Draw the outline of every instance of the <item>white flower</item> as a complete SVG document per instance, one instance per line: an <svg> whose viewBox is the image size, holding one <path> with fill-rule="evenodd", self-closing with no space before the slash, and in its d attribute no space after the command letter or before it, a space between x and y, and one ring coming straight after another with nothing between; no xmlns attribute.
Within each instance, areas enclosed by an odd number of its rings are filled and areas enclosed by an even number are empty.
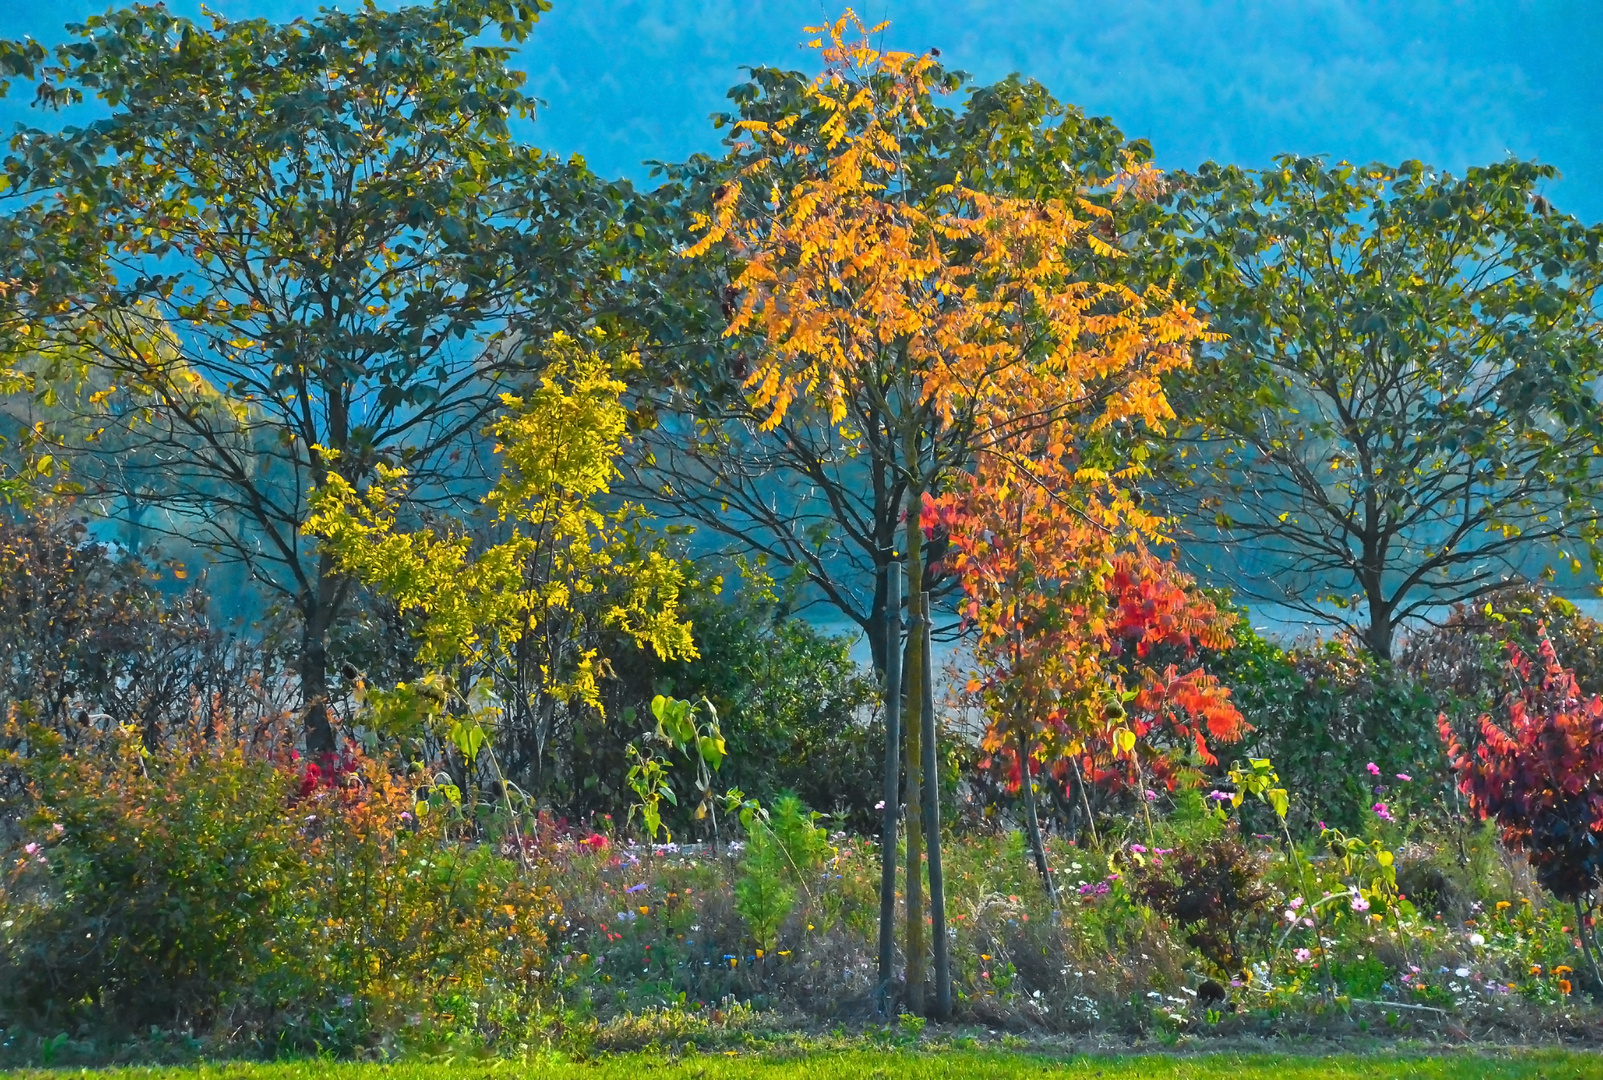
<svg viewBox="0 0 1603 1080"><path fill-rule="evenodd" d="M1470 970L1466 967L1459 967L1454 972L1455 975L1460 978L1468 978L1470 974Z"/></svg>
<svg viewBox="0 0 1603 1080"><path fill-rule="evenodd" d="M1469 943L1477 947L1484 946L1485 942L1484 936L1479 933L1471 933L1468 937Z"/></svg>

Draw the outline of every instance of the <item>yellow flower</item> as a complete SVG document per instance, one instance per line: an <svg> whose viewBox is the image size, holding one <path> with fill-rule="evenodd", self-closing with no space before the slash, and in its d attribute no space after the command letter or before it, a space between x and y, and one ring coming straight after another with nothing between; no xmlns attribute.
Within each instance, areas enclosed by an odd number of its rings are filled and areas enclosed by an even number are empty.
<svg viewBox="0 0 1603 1080"><path fill-rule="evenodd" d="M1506 901L1498 901L1495 908L1499 911L1505 910L1511 906L1511 902L1504 900Z"/></svg>
<svg viewBox="0 0 1603 1080"><path fill-rule="evenodd" d="M648 915L650 910L649 906L641 906L637 909L641 915Z"/></svg>
<svg viewBox="0 0 1603 1080"><path fill-rule="evenodd" d="M764 957L764 950L760 948L755 950L755 956L760 959Z"/></svg>
<svg viewBox="0 0 1603 1080"><path fill-rule="evenodd" d="M1566 965L1558 965L1552 969L1552 974L1560 976L1570 973L1573 969Z"/></svg>

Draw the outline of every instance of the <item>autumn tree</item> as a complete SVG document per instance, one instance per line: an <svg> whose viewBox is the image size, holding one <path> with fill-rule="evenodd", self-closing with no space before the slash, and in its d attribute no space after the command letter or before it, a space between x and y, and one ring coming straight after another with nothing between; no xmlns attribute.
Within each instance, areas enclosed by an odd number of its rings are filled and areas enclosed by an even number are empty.
<svg viewBox="0 0 1603 1080"><path fill-rule="evenodd" d="M695 260L642 258L635 312L653 343L651 371L639 389L656 421L639 441L627 490L666 519L694 523L704 543L716 539L730 552L760 558L791 596L828 606L863 630L877 671L885 671L886 568L897 556L906 496L901 413L878 410L866 399L849 401L850 433L810 401L797 402L769 427L770 411L756 407L743 385L762 346L761 332L723 334L733 316L740 255L721 245ZM940 190L958 182L978 192L1019 199L1091 200L1107 211L1094 219L1095 232L1124 251L1139 246L1157 209L1110 180L1130 162L1144 167L1152 156L1144 141L1129 141L1112 122L1056 101L1039 83L1013 76L988 86L969 86L932 56L923 78L933 90L912 113L885 113L875 118L898 143L895 200L933 209L961 202ZM760 67L730 93L736 108L714 122L730 132L727 155L662 166L666 181L653 195L659 218L645 223L648 236L679 240L684 215L709 211L714 196L761 158L771 180L788 189L831 154L825 127L838 112L818 105L808 74ZM909 405L927 463L936 470L967 467L976 435L972 426L946 423L926 401ZM1102 280L1121 281L1140 270L1139 259L1107 259L1082 243L1061 253L1077 268ZM783 122L788 153L774 158L766 141L752 139L741 122ZM767 183L740 187L740 216L762 216L770 190ZM885 95L894 75L865 68L844 76ZM850 111L840 119L848 132L862 129L868 114ZM950 593L953 582L925 577L937 598Z"/></svg>
<svg viewBox="0 0 1603 1080"><path fill-rule="evenodd" d="M1196 286L1211 326L1227 336L1202 351L1179 408L1195 425L1177 451L1189 484L1173 497L1244 594L1353 631L1377 657L1389 658L1398 627L1408 621L1558 566L1578 570L1597 529L1603 485L1603 411L1594 389L1603 368L1603 319L1599 319L1603 231L1555 211L1539 193L1552 168L1514 161L1470 170L1461 179L1411 161L1396 167L1286 157L1262 172L1212 164L1173 182L1171 269Z"/></svg>
<svg viewBox="0 0 1603 1080"><path fill-rule="evenodd" d="M9 193L0 278L34 283L23 305L40 332L34 370L75 377L84 389L71 457L77 480L115 515L134 501L159 508L145 522L245 565L251 577L297 615L307 748L316 754L334 746L327 715L329 631L348 604L354 583L306 535L307 492L337 478L361 488L381 465L407 469L413 507L455 505L473 486L475 467L486 464L470 444L527 364L526 346L557 326L584 321L613 270L601 248L615 207L580 163L562 163L513 142L507 125L534 108L505 46L480 44L486 31L522 42L545 5L542 0L441 0L433 5L337 12L279 25L210 15L198 23L145 4L95 17L72 29L77 39L47 54L21 45L0 49L11 72L31 78L45 107L98 97L108 113L85 126L19 133L5 162Z"/></svg>
<svg viewBox="0 0 1603 1080"><path fill-rule="evenodd" d="M962 609L977 669L968 684L988 718L981 748L1020 796L1035 869L1056 900L1036 805L1035 789L1052 782L1084 803L1092 830L1087 784L1114 779L1143 799L1154 786L1173 788L1187 761L1216 765L1209 743L1236 741L1244 725L1225 688L1198 666L1182 672L1177 662L1157 663L1161 655L1193 661L1199 648L1226 648L1231 621L1175 565L1154 555L1165 522L1137 504L1129 485L1145 472L1139 461L1109 470L1106 445L1058 426L982 452L973 471L960 476L926 508L929 527L947 538L945 566L963 587Z"/></svg>
<svg viewBox="0 0 1603 1080"><path fill-rule="evenodd" d="M806 90L810 108L823 114L821 154L791 140L799 113L737 124L756 152L694 223L701 239L686 252L694 258L724 244L742 265L732 285L729 337L750 333L763 342L743 383L760 428L774 429L795 410L814 409L851 446L880 431L900 449L896 467L905 498L904 546L911 616L924 619L923 501L952 467L938 451L949 432L971 432L980 446L1072 416L1103 427L1167 419L1159 377L1184 362L1201 328L1189 311L1155 289L1144 293L1073 272L1081 248L1111 260L1118 254L1093 228L1109 211L1089 199L1023 199L985 193L955 181L924 194L910 184L903 153L909 133L923 128L933 92L934 57L876 50L851 13L816 32L826 69ZM923 927L917 813L908 827L908 991L915 1009L922 1009ZM928 678L919 648L910 648L906 668L909 715L915 715ZM921 805L918 725L909 724L907 805ZM1150 179L1131 160L1131 187Z"/></svg>
<svg viewBox="0 0 1603 1080"><path fill-rule="evenodd" d="M660 660L694 658L696 651L679 603L685 572L634 507L606 508L626 433L625 385L598 350L560 334L549 344L540 385L523 396L503 395L503 413L490 425L503 470L482 504L506 535L500 542L480 545L460 523L411 528L397 518L411 480L404 468L379 465L375 477L359 490L336 472L313 496L307 529L321 538L320 551L342 572L380 591L417 620L422 679L369 693L369 724L392 735L444 735L472 762L485 741L493 739L506 772L538 793L553 755L558 708L601 710L601 684L610 663L600 644L608 634L653 650ZM628 354L617 365L634 366Z"/></svg>

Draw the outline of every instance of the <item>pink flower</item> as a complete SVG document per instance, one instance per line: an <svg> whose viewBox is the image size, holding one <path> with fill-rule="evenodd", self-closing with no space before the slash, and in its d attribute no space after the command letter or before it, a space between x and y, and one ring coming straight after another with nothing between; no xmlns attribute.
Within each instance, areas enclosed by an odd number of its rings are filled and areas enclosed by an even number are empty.
<svg viewBox="0 0 1603 1080"><path fill-rule="evenodd" d="M1394 822L1395 820L1385 802L1376 802L1372 808L1375 814L1383 820L1390 822Z"/></svg>
<svg viewBox="0 0 1603 1080"><path fill-rule="evenodd" d="M1357 912L1367 911L1370 906L1369 901L1360 895L1355 894L1350 900L1350 907L1352 911Z"/></svg>
<svg viewBox="0 0 1603 1080"><path fill-rule="evenodd" d="M27 855L32 856L37 854L39 850L39 844L31 842L25 845L24 850Z"/></svg>
<svg viewBox="0 0 1603 1080"><path fill-rule="evenodd" d="M1381 770L1375 762L1369 762L1366 767L1371 774L1377 776L1380 774Z"/></svg>
<svg viewBox="0 0 1603 1080"><path fill-rule="evenodd" d="M1300 962L1308 962L1312 955L1309 949L1305 948L1298 948L1294 954L1295 958Z"/></svg>
<svg viewBox="0 0 1603 1080"><path fill-rule="evenodd" d="M1410 775L1403 773L1397 773L1396 778L1401 781L1406 782L1412 781Z"/></svg>

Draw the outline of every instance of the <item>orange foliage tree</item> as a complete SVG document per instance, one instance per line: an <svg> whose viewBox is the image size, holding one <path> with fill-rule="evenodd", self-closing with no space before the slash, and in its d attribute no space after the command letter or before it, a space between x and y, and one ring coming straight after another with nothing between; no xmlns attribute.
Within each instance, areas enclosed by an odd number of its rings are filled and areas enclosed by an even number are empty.
<svg viewBox="0 0 1603 1080"><path fill-rule="evenodd" d="M1010 787L1020 792L1037 872L1054 893L1036 812L1034 788L1044 773L1067 785L1071 771L1084 782L1113 781L1147 795L1147 777L1171 789L1177 780L1175 748L1191 749L1202 763L1215 764L1208 742L1235 742L1243 731L1243 718L1218 682L1199 668L1182 673L1179 664L1153 665L1164 652L1191 658L1198 647L1225 648L1231 622L1175 565L1152 554L1163 522L1138 506L1123 482L1140 470L1138 465L1113 473L1086 464L1086 447L1072 445L1070 431L1047 429L1020 445L983 451L974 469L925 510L929 528L944 534L950 549L945 562L961 581L977 667L968 689L981 701L989 721L981 748L1005 769Z"/></svg>
<svg viewBox="0 0 1603 1080"><path fill-rule="evenodd" d="M1095 429L1133 421L1159 425L1172 416L1158 380L1187 361L1191 343L1206 335L1194 313L1164 292L1084 279L1073 271L1083 250L1110 261L1120 256L1095 230L1110 211L1089 199L1022 200L989 195L955 182L921 196L903 168L903 140L918 135L937 85L933 57L874 49L868 29L849 11L833 24L809 29L825 67L809 88L805 107L828 117L821 130L823 153L787 137L802 115L740 122L742 170L692 222L700 238L685 253L692 258L725 244L740 264L727 336L754 335L765 343L744 384L753 406L773 428L794 408L818 409L850 444L863 438L864 416L897 435L906 482L905 550L910 614L920 618L924 562L921 516L926 493L939 489L954 457L933 452L956 433L969 451L1074 418ZM917 817L908 813L908 986L917 1002L922 932ZM1107 181L1120 197L1153 191L1157 176L1131 161L1128 171ZM907 806L917 807L922 783L916 725L909 724ZM905 683L910 704L920 702L928 673L917 648L909 649Z"/></svg>

